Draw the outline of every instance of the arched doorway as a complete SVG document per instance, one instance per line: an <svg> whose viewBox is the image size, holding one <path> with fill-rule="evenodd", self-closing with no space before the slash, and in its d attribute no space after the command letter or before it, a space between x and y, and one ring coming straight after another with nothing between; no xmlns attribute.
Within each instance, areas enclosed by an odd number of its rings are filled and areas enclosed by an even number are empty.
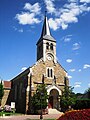
<svg viewBox="0 0 90 120"><path fill-rule="evenodd" d="M58 109L59 107L59 103L60 105L59 100L59 93L57 89L52 89L50 92L48 102L48 108L53 108Z"/></svg>

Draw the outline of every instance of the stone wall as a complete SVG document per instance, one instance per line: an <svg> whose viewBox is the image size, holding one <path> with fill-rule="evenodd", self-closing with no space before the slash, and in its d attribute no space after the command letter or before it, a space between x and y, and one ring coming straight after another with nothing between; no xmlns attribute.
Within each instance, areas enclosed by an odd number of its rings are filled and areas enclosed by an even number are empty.
<svg viewBox="0 0 90 120"><path fill-rule="evenodd" d="M43 79L44 81L44 83L48 85L52 85L53 84L54 76L56 77L56 86L58 86L58 87L62 92L65 84L65 78L67 74L66 72L58 62L56 63L55 64L53 60L49 61L47 59L45 63L41 58L40 60L35 63L37 64L35 64L27 70L22 73L12 80L12 99L13 97L12 102L13 100L16 104L16 108L17 112L25 113L30 112L31 102L31 95L32 97L35 92L36 92L37 86L37 85L42 83ZM47 68L49 67L53 69L53 74L54 74L52 78L47 77ZM15 86L18 86L16 87L17 89L17 98L15 98Z"/></svg>
<svg viewBox="0 0 90 120"><path fill-rule="evenodd" d="M12 80L12 89L11 87L12 91L12 101L14 101L16 105L16 112L23 113L27 112L26 111L26 103L27 93L28 79L28 72L24 73L26 72L24 72L22 73Z"/></svg>
<svg viewBox="0 0 90 120"><path fill-rule="evenodd" d="M63 89L63 87L65 84L64 85L64 80L66 76L66 72L59 63L56 63L56 64L52 61L48 61L44 62L41 60L42 61L38 61L37 64L36 64L32 67L32 71L33 77L32 75L32 80L34 87L35 91L36 89L37 84L43 83L42 82L43 76L44 74L44 80L45 84L49 85L53 83L52 82L54 78L55 77L51 78L48 78L47 75L47 68L50 67L53 69L54 74L56 78L56 83L59 87L60 85L60 89Z"/></svg>
<svg viewBox="0 0 90 120"><path fill-rule="evenodd" d="M4 106L7 104L8 97L10 92L10 89L4 89L4 95L1 102L1 105Z"/></svg>

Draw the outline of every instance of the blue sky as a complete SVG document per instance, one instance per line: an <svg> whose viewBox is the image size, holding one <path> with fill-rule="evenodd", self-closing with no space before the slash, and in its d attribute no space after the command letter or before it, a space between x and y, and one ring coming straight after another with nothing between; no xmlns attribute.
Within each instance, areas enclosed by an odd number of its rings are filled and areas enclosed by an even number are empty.
<svg viewBox="0 0 90 120"><path fill-rule="evenodd" d="M6 80L10 80L11 79L30 66L32 66L36 61L36 44L41 34L42 27L44 16L44 11L47 10L47 14L50 27L52 35L56 40L57 42L57 58L60 63L66 70L70 79L70 85L75 88L74 89L75 93L79 92L83 93L86 89L90 87L90 0L0 0L0 79Z"/></svg>

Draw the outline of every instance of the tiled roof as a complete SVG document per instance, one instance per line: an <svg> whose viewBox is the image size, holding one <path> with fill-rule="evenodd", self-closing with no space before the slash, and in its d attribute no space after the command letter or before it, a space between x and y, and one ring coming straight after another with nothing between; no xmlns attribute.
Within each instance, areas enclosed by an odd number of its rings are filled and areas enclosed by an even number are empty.
<svg viewBox="0 0 90 120"><path fill-rule="evenodd" d="M3 81L4 83L4 88L9 88L10 90L11 86L11 81Z"/></svg>

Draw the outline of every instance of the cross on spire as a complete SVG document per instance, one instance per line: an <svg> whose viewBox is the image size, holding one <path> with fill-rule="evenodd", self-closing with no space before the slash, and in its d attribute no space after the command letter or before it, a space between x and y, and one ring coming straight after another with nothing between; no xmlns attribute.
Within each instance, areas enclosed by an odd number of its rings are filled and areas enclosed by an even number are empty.
<svg viewBox="0 0 90 120"><path fill-rule="evenodd" d="M45 16L47 16L47 10L45 10Z"/></svg>

